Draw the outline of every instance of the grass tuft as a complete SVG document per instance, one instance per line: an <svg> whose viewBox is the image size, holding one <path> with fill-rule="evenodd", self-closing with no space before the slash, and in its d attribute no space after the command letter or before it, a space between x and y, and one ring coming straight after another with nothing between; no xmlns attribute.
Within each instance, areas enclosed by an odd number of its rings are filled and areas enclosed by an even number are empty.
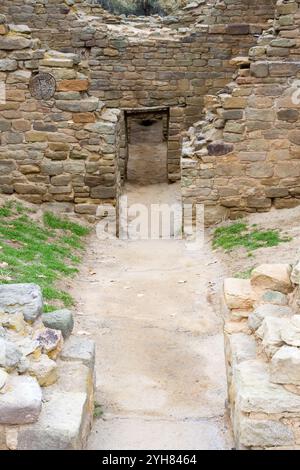
<svg viewBox="0 0 300 470"><path fill-rule="evenodd" d="M102 418L104 413L103 410L102 405L97 402L94 402L94 418L97 419Z"/></svg>
<svg viewBox="0 0 300 470"><path fill-rule="evenodd" d="M213 240L213 248L222 248L226 251L231 251L236 248L244 247L248 251L250 256L252 256L252 251L261 248L272 247L291 240L291 238L286 236L282 236L279 230L260 230L256 225L249 228L246 223L238 222L225 227L220 227L215 230Z"/></svg>
<svg viewBox="0 0 300 470"><path fill-rule="evenodd" d="M41 287L46 304L45 311L51 311L57 308L71 306L75 303L69 293L59 288L57 284L67 277L74 276L78 271L78 265L81 260L84 243L84 237L89 233L89 229L81 225L59 217L50 212L45 213L42 222L38 222L29 217L32 211L18 202L10 201L0 208L0 283L36 283Z"/></svg>
<svg viewBox="0 0 300 470"><path fill-rule="evenodd" d="M76 223L68 221L68 220L58 217L52 213L50 212L46 212L43 216L43 220L45 225L53 229L61 229L66 231L70 231L73 235L81 236L85 236L89 234L89 230L88 228Z"/></svg>
<svg viewBox="0 0 300 470"><path fill-rule="evenodd" d="M254 267L252 267L242 272L236 273L234 277L241 279L250 279L252 272L254 269Z"/></svg>

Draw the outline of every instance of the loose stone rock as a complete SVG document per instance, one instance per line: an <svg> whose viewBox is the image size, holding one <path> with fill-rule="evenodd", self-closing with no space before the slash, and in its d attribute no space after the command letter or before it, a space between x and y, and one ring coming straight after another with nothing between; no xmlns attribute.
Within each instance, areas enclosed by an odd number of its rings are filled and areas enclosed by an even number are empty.
<svg viewBox="0 0 300 470"><path fill-rule="evenodd" d="M291 275L291 280L293 284L299 285L300 283L300 260L293 268Z"/></svg>
<svg viewBox="0 0 300 470"><path fill-rule="evenodd" d="M262 339L262 346L264 351L268 357L272 357L284 343L281 335L281 331L285 324L285 320L283 318L279 318L271 316L267 316L264 320L261 327L257 331L256 335Z"/></svg>
<svg viewBox="0 0 300 470"><path fill-rule="evenodd" d="M265 291L261 299L263 303L264 302L270 304L278 305L282 306L286 306L288 302L287 296L279 292L275 291Z"/></svg>
<svg viewBox="0 0 300 470"><path fill-rule="evenodd" d="M42 395L41 390L35 378L24 376L10 376L9 380L4 390L4 393L0 393L0 424L20 425L23 424L34 423L38 418L40 414L42 403Z"/></svg>
<svg viewBox="0 0 300 470"><path fill-rule="evenodd" d="M270 374L271 382L279 384L289 384L300 385L300 349L295 347L283 346L279 350L273 357L271 363L270 370Z"/></svg>
<svg viewBox="0 0 300 470"><path fill-rule="evenodd" d="M24 317L22 313L6 314L1 314L0 312L0 324L4 327L9 329L14 330L19 333L25 332L24 331L26 327L26 324L24 320Z"/></svg>
<svg viewBox="0 0 300 470"><path fill-rule="evenodd" d="M234 309L246 309L251 308L254 304L256 297L249 280L238 279L234 278L227 278L224 282L224 290L225 300L229 308Z"/></svg>
<svg viewBox="0 0 300 470"><path fill-rule="evenodd" d="M1 338L0 339L0 366L9 371L17 367L22 357L22 353L18 347L12 342L8 340Z"/></svg>
<svg viewBox="0 0 300 470"><path fill-rule="evenodd" d="M3 285L0 285L0 308L3 312L12 314L17 313L22 313L26 321L31 323L42 313L43 303L41 291L40 287L34 284L15 284Z"/></svg>
<svg viewBox="0 0 300 470"><path fill-rule="evenodd" d="M52 385L56 382L58 377L57 374L57 367L56 362L50 359L46 354L42 354L39 359L32 359L29 366L28 371L30 375L35 376L40 386L45 387Z"/></svg>
<svg viewBox="0 0 300 470"><path fill-rule="evenodd" d="M8 378L9 377L7 373L4 369L0 369L0 390L6 385Z"/></svg>
<svg viewBox="0 0 300 470"><path fill-rule="evenodd" d="M294 315L288 320L284 323L284 325L281 330L281 336L283 341L287 344L291 346L293 346L300 347L300 315Z"/></svg>
<svg viewBox="0 0 300 470"><path fill-rule="evenodd" d="M261 290L274 290L286 294L292 291L291 275L292 269L289 264L266 264L258 267L253 270L251 276L251 285Z"/></svg>
<svg viewBox="0 0 300 470"><path fill-rule="evenodd" d="M282 318L285 317L289 317L293 315L293 312L290 307L286 306L281 306L270 304L262 304L257 307L252 314L249 315L248 322L250 329L255 331L260 327L264 319L269 316Z"/></svg>
<svg viewBox="0 0 300 470"><path fill-rule="evenodd" d="M38 342L43 352L47 354L50 358L55 359L58 355L62 349L63 345L63 339L61 331L48 328L44 328L37 332L34 339Z"/></svg>
<svg viewBox="0 0 300 470"><path fill-rule="evenodd" d="M40 343L36 340L32 340L31 338L27 337L17 341L16 342L20 350L24 356L34 355L39 357L39 356L41 352L41 348Z"/></svg>
<svg viewBox="0 0 300 470"><path fill-rule="evenodd" d="M62 351L61 355L61 359L67 361L79 361L91 368L94 366L95 358L95 345L94 341L86 338L80 338L75 336L71 336L66 342Z"/></svg>
<svg viewBox="0 0 300 470"><path fill-rule="evenodd" d="M70 310L66 309L58 310L48 313L42 314L42 319L44 326L50 328L62 331L63 338L67 338L72 332L74 325L74 321L73 314Z"/></svg>

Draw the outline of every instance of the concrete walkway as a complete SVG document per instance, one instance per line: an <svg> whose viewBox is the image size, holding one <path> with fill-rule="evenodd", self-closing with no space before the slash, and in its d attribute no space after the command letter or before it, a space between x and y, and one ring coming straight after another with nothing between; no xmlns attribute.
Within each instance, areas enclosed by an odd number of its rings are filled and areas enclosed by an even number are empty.
<svg viewBox="0 0 300 470"><path fill-rule="evenodd" d="M222 321L213 308L214 291L222 279L222 272L208 245L198 254L186 250L184 241L117 241L101 242L95 237L88 248L85 263L73 289L79 304L79 312L76 329L79 334L89 333L97 342L97 401L103 406L104 418L97 419L89 442L89 449L180 449L226 449L232 446L224 415L224 405L226 397L226 386L223 348ZM159 188L151 187L149 199L153 201L153 194L159 194L158 200L165 200L170 187ZM140 201L146 190L140 192L129 190L129 199Z"/></svg>

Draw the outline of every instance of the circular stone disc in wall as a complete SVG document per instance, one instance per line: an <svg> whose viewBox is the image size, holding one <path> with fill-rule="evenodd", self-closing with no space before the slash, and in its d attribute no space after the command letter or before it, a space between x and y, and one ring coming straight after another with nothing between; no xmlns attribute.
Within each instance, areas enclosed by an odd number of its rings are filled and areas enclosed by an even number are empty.
<svg viewBox="0 0 300 470"><path fill-rule="evenodd" d="M51 99L54 95L56 90L56 81L53 75L49 73L39 73L30 80L29 87L30 92L33 97L39 100L47 100Z"/></svg>

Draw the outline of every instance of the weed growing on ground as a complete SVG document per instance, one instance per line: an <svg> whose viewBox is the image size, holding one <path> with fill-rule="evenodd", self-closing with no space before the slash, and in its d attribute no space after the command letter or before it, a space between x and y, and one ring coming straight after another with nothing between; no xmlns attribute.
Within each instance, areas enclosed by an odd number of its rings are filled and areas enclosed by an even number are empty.
<svg viewBox="0 0 300 470"><path fill-rule="evenodd" d="M77 272L84 246L84 238L89 234L89 229L81 225L59 217L48 211L43 216L43 220L39 222L30 217L32 211L18 202L10 201L0 208L0 283L35 283L41 286L45 302L45 311L49 312L60 307L71 307L74 302L70 294L58 287L59 282L68 276L72 276Z"/></svg>
<svg viewBox="0 0 300 470"><path fill-rule="evenodd" d="M226 251L231 251L236 248L244 247L249 252L249 256L252 256L252 251L261 248L272 247L291 240L291 238L283 235L279 230L270 230L259 229L256 224L249 228L245 222L237 222L227 226L217 228L214 233L213 240L213 248L222 248Z"/></svg>
<svg viewBox="0 0 300 470"><path fill-rule="evenodd" d="M254 267L252 267L242 272L240 272L236 273L234 277L242 279L250 279L252 272L254 269Z"/></svg>
<svg viewBox="0 0 300 470"><path fill-rule="evenodd" d="M97 402L95 402L94 405L94 418L97 419L101 418L103 416L103 412L102 405Z"/></svg>

